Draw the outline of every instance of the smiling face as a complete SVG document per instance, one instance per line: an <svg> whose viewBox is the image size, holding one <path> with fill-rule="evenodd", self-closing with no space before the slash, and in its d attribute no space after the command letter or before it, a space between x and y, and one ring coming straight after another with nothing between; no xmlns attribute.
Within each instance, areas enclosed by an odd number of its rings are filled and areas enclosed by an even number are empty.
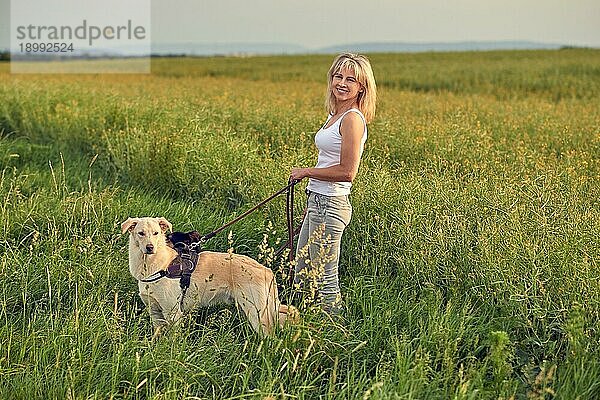
<svg viewBox="0 0 600 400"><path fill-rule="evenodd" d="M132 241L142 254L155 254L158 248L165 245L165 234L167 231L172 229L170 222L163 218L129 218L121 224L123 234L128 231Z"/></svg>
<svg viewBox="0 0 600 400"><path fill-rule="evenodd" d="M331 89L333 94L338 102L347 102L351 101L356 102L362 87L355 75L354 71L348 68L342 68L331 76Z"/></svg>

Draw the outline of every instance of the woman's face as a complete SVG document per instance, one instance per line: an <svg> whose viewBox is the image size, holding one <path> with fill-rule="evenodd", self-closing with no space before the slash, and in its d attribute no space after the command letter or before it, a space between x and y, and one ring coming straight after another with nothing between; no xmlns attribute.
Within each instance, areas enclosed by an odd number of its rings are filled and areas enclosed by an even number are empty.
<svg viewBox="0 0 600 400"><path fill-rule="evenodd" d="M345 102L357 99L362 86L357 80L353 71L346 68L344 68L333 74L332 79L332 91L335 97L338 102Z"/></svg>

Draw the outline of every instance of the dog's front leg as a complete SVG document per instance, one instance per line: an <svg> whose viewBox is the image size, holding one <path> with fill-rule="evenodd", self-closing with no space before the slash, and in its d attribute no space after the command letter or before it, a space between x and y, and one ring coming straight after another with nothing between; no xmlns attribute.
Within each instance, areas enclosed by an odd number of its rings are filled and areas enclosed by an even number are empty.
<svg viewBox="0 0 600 400"><path fill-rule="evenodd" d="M152 297L146 294L141 293L139 294L144 304L149 308L150 317L154 330L152 338L154 339L160 335L163 328L169 324L163 313L163 311L159 303Z"/></svg>
<svg viewBox="0 0 600 400"><path fill-rule="evenodd" d="M169 325L172 325L176 323L181 320L183 314L180 310L179 305L177 304L167 313L166 314L166 320Z"/></svg>
<svg viewBox="0 0 600 400"><path fill-rule="evenodd" d="M154 329L153 334L151 338L152 341L156 340L157 338L161 336L164 325L160 325L162 326L156 326Z"/></svg>

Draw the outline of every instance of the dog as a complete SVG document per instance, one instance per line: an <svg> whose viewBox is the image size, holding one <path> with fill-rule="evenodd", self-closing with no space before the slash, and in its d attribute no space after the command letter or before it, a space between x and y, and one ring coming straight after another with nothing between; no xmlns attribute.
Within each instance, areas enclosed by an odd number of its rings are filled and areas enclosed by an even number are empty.
<svg viewBox="0 0 600 400"><path fill-rule="evenodd" d="M165 218L142 217L144 218L129 218L121 224L122 234L129 232L129 269L132 276L138 281L139 295L149 310L154 330L153 338L158 337L164 329L180 320L184 311L190 311L196 308L221 304L232 304L238 307L246 316L253 330L263 337L273 333L277 325L283 326L286 321L295 322L298 318L298 311L292 306L287 306L280 303L274 275L272 271L251 258L243 255L207 251L203 251L199 254L196 266L190 278L190 285L182 299L182 290L178 279L162 278L152 282L141 281L158 272L166 269L178 255L177 251L168 245L166 233L172 230L172 224ZM193 240L186 233L176 232L184 236L177 241Z"/></svg>

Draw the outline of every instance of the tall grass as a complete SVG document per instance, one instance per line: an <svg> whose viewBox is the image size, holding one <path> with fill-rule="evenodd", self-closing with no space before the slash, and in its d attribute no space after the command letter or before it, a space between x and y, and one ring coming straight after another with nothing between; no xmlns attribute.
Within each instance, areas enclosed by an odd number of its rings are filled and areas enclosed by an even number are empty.
<svg viewBox="0 0 600 400"><path fill-rule="evenodd" d="M0 166L0 398L469 398L590 399L600 396L600 273L598 269L600 221L600 111L597 106L599 51L569 50L551 52L507 52L371 56L380 89L379 115L369 128L369 139L352 196L354 212L342 246L342 290L348 309L343 321L334 321L304 309L302 323L261 341L234 310L201 310L155 343L150 341L151 326L127 267L127 240L117 228L129 216L166 216L178 230L211 231L284 185L291 166L314 164L313 134L322 121L323 78L330 61L328 56L155 60L151 76L9 76L7 65L0 64ZM283 200L276 201L233 227L235 251L257 257L264 232L272 243L284 235ZM228 239L222 234L207 247L225 251Z"/></svg>

